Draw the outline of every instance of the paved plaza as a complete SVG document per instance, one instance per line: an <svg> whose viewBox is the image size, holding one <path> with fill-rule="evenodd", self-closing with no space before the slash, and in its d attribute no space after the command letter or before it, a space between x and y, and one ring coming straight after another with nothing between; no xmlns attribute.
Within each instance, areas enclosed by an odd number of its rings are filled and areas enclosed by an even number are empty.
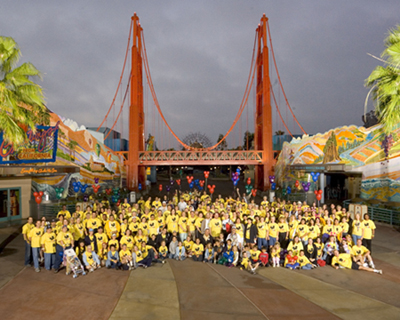
<svg viewBox="0 0 400 320"><path fill-rule="evenodd" d="M256 276L236 268L229 268L218 265L195 262L188 260L181 262L170 260L164 265L158 264L147 269L140 268L131 272L102 269L76 279L66 275L63 271L57 274L42 269L41 273L35 273L33 268L23 268L24 242L16 227L0 229L1 252L0 259L0 314L2 320L15 319L52 319L60 317L64 319L75 319L83 316L87 319L281 319L400 319L400 233L390 226L378 224L376 236L373 242L373 257L378 268L383 269L383 276L367 272L348 270L336 270L330 267L324 267L309 271L305 270L293 271L283 268L259 268Z"/></svg>

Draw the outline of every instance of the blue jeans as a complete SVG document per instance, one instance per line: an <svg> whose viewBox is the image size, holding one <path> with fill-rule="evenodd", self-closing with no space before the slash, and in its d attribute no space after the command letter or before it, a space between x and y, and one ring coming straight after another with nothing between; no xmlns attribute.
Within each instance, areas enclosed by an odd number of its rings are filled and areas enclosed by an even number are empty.
<svg viewBox="0 0 400 320"><path fill-rule="evenodd" d="M301 269L306 270L311 270L312 269L312 265L311 264L307 264L302 267L301 268Z"/></svg>
<svg viewBox="0 0 400 320"><path fill-rule="evenodd" d="M58 244L56 246L56 253L55 260L54 269L57 270L59 269L63 258L62 256L64 249L63 251L63 247Z"/></svg>
<svg viewBox="0 0 400 320"><path fill-rule="evenodd" d="M274 237L269 237L269 241L268 246L274 246L276 242L276 238Z"/></svg>
<svg viewBox="0 0 400 320"><path fill-rule="evenodd" d="M32 249L30 244L26 241L25 242L25 266L26 266L32 263Z"/></svg>
<svg viewBox="0 0 400 320"><path fill-rule="evenodd" d="M44 261L45 269L47 270L51 270L52 266L53 268L55 264L55 254L53 253L44 253Z"/></svg>
<svg viewBox="0 0 400 320"><path fill-rule="evenodd" d="M182 261L186 259L187 258L183 255L179 256L180 255L175 255L175 259L179 259L179 257Z"/></svg>
<svg viewBox="0 0 400 320"><path fill-rule="evenodd" d="M258 249L261 250L262 246L263 247L267 248L268 251L268 241L264 238L257 238Z"/></svg>
<svg viewBox="0 0 400 320"><path fill-rule="evenodd" d="M32 251L33 261L35 269L38 269L39 267L40 248L38 247L36 248L32 248Z"/></svg>
<svg viewBox="0 0 400 320"><path fill-rule="evenodd" d="M357 240L362 238L360 237L362 236L352 235L352 237L354 245L358 244L357 243Z"/></svg>
<svg viewBox="0 0 400 320"><path fill-rule="evenodd" d="M106 263L106 267L114 268L119 267L120 267L121 263L119 261L116 263L110 260L107 260Z"/></svg>

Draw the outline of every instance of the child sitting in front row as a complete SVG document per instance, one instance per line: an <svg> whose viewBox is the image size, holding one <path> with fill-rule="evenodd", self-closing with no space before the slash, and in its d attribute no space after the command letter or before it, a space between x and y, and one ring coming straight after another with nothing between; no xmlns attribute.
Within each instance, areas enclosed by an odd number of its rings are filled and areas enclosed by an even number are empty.
<svg viewBox="0 0 400 320"><path fill-rule="evenodd" d="M290 269L292 270L298 268L299 268L299 263L297 262L298 258L296 255L294 255L292 250L289 250L287 256L286 254L285 263L285 267Z"/></svg>

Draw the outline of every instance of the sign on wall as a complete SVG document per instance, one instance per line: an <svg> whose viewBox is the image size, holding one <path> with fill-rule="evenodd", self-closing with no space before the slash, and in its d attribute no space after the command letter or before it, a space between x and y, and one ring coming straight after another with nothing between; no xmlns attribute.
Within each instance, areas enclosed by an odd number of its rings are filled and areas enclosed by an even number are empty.
<svg viewBox="0 0 400 320"><path fill-rule="evenodd" d="M55 162L56 160L57 147L59 122L54 127L50 126L36 126L36 133L29 129L27 132L28 141L23 144L18 146L14 146L3 139L3 132L0 133L0 164L13 164L47 162Z"/></svg>

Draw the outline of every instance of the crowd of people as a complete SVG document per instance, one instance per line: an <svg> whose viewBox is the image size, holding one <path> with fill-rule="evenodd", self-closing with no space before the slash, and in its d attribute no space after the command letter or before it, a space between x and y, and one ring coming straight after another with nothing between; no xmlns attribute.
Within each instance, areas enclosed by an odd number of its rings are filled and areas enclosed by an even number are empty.
<svg viewBox="0 0 400 320"><path fill-rule="evenodd" d="M314 203L310 206L305 203L275 199L270 203L265 196L259 205L248 195L224 198L220 195L214 199L205 192L203 194L185 192L175 194L172 199L154 197L142 198L134 204L125 199L117 206L112 206L107 200L95 201L83 209L77 204L75 212L71 213L64 206L54 219L48 222L44 216L34 224L33 219L29 218L22 231L26 245L25 256L25 266L34 265L35 272L40 272L42 264L46 270L57 272L63 267L65 249L73 249L86 270L90 272L102 267L120 270L132 270L139 267L147 268L156 263L164 263L169 259L184 260L189 258L199 262L220 264L229 267L237 267L255 274L259 267L282 267L307 270L328 265L336 269L343 268L368 271L382 274L382 270L376 269L371 255L376 226L367 213L362 218L358 213L352 218L350 213L340 206L326 205L319 207Z"/></svg>

